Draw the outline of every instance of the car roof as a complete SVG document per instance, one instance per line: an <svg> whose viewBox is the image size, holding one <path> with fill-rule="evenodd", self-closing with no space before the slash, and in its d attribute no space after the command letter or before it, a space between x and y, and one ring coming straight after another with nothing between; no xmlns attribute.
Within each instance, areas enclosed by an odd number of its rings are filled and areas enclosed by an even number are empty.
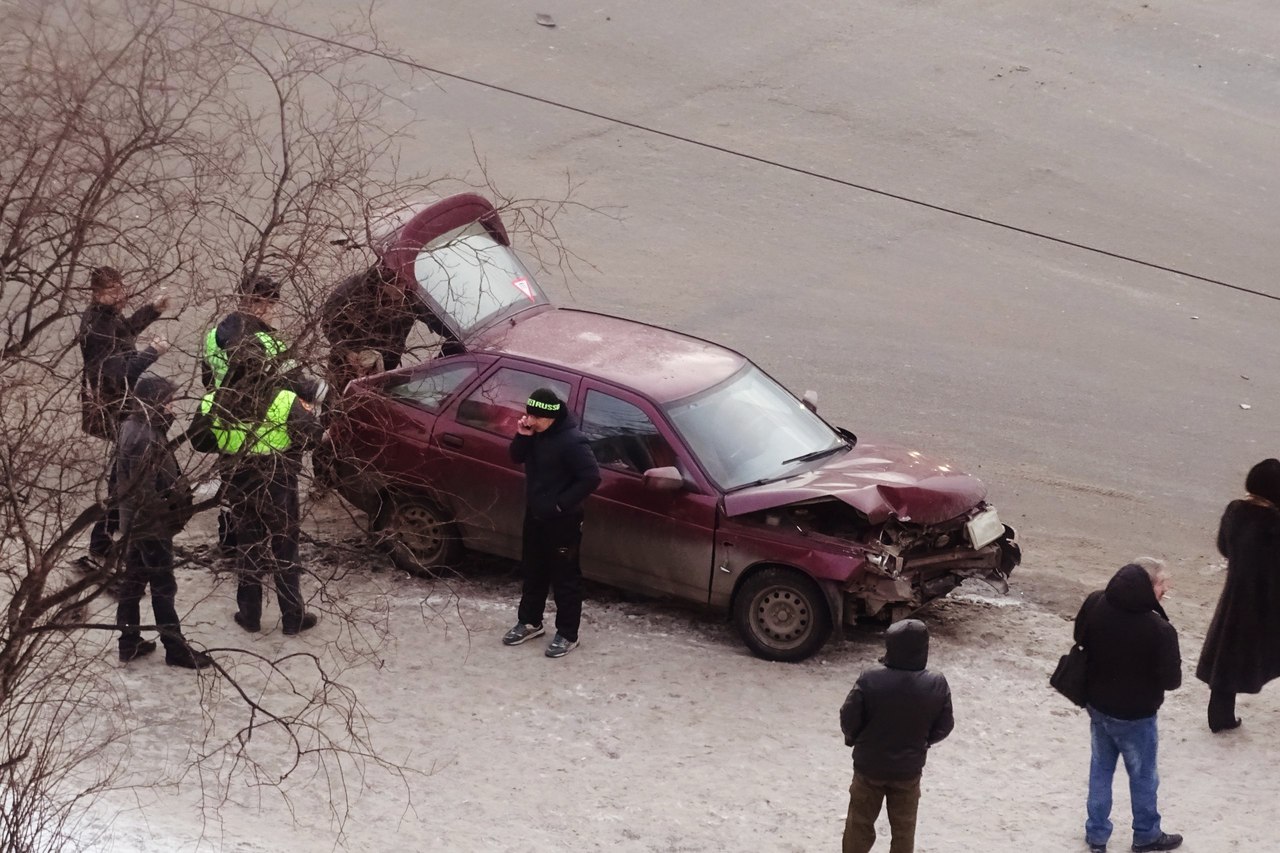
<svg viewBox="0 0 1280 853"><path fill-rule="evenodd" d="M660 403L668 403L697 393L728 379L749 361L740 354L711 342L663 328L608 315L572 309L550 307L536 312L529 312L486 330L467 344L470 351L512 355L535 360L633 389Z"/></svg>

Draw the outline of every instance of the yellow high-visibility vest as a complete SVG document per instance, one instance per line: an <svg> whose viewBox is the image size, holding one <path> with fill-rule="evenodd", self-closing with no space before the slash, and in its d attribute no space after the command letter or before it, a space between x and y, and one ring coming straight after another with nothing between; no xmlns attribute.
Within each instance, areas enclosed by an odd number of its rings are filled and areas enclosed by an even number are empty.
<svg viewBox="0 0 1280 853"><path fill-rule="evenodd" d="M287 426L289 414L297 397L295 392L283 390L276 395L266 413L264 420L255 426L249 426L236 422L224 422L215 415L210 429L215 438L220 452L228 454L246 453L252 455L262 455L287 451L293 445ZM214 393L210 392L201 399L200 412L208 415L213 409Z"/></svg>
<svg viewBox="0 0 1280 853"><path fill-rule="evenodd" d="M216 390L222 385L229 367L229 356L228 351L218 345L216 336L217 326L209 330L205 337L202 357L209 367L213 377L213 386ZM278 359L288 348L286 344L266 331L260 331L254 334L262 345L269 359ZM283 373L295 368L296 363L292 360L283 360L278 367Z"/></svg>

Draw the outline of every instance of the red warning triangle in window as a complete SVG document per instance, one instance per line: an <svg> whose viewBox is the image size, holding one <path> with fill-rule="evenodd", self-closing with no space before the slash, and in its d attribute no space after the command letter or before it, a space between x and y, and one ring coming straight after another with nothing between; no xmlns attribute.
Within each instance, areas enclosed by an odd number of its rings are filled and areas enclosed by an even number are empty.
<svg viewBox="0 0 1280 853"><path fill-rule="evenodd" d="M526 278L519 278L512 281L512 285L523 293L531 302L536 301L536 296L532 287Z"/></svg>

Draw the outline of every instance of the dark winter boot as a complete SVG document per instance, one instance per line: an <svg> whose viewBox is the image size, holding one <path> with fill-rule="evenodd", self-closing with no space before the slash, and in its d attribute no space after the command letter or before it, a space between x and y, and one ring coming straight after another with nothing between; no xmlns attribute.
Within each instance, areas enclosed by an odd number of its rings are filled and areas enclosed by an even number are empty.
<svg viewBox="0 0 1280 853"><path fill-rule="evenodd" d="M135 640L121 640L119 646L119 659L123 662L129 662L153 653L157 647L156 641L145 641L139 639Z"/></svg>
<svg viewBox="0 0 1280 853"><path fill-rule="evenodd" d="M233 616L234 622L247 632L257 632L261 630L260 622L257 620L251 620L240 611L236 611Z"/></svg>
<svg viewBox="0 0 1280 853"><path fill-rule="evenodd" d="M295 635L301 632L312 628L319 622L319 616L315 613L307 613L302 616L299 626L285 626L282 630L285 635Z"/></svg>
<svg viewBox="0 0 1280 853"><path fill-rule="evenodd" d="M166 648L165 661L167 665L176 667L199 670L213 666L213 661L209 654L194 650L184 643Z"/></svg>

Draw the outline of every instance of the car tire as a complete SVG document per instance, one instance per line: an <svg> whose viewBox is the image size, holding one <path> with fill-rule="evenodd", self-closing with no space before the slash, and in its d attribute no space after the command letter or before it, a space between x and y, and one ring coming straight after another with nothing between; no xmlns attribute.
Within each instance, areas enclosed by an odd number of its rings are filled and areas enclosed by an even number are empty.
<svg viewBox="0 0 1280 853"><path fill-rule="evenodd" d="M442 569L456 568L462 552L462 546L456 527L446 513L435 504L423 498L393 498L387 523L380 532L386 537L393 562L401 569L419 576L437 576Z"/></svg>
<svg viewBox="0 0 1280 853"><path fill-rule="evenodd" d="M738 591L734 604L734 621L744 642L755 655L768 660L786 662L800 661L814 654L830 637L832 625L830 611L821 590L814 581L798 571L779 567L770 567L751 575Z"/></svg>

